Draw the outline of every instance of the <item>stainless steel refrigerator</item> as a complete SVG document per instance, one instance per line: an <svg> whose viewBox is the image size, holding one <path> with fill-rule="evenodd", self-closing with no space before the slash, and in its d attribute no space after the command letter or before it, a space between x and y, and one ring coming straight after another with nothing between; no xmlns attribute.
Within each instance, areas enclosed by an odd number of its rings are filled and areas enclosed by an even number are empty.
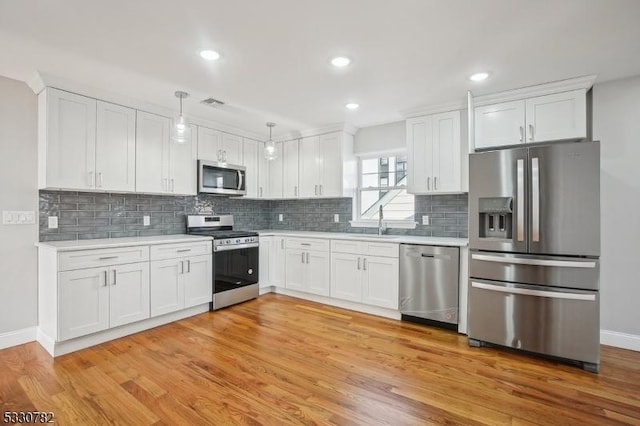
<svg viewBox="0 0 640 426"><path fill-rule="evenodd" d="M469 209L470 269L468 327L469 343L475 346L490 343L579 362L587 370L597 372L599 365L599 266L600 244L600 142L573 142L482 152L470 154L469 164L470 170Z"/></svg>

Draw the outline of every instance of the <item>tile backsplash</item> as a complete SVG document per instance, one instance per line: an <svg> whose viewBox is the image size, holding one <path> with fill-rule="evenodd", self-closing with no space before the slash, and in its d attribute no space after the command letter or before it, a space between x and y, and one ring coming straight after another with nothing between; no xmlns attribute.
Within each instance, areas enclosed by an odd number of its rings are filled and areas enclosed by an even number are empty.
<svg viewBox="0 0 640 426"><path fill-rule="evenodd" d="M376 233L376 228L352 228L349 223L352 217L352 200L348 198L295 200L250 200L206 195L182 196L54 191L41 190L39 204L39 218L40 241L58 241L63 240L180 234L185 232L185 215L210 212L234 214L236 229L270 229L365 233ZM468 199L466 194L415 196L415 217L418 224L415 229L389 229L388 234L455 237L467 238ZM47 216L59 216L59 225L58 229L48 229ZM421 225L423 215L430 215L430 225ZM143 226L143 216L150 216L150 226ZM334 214L339 214L339 223L334 222ZM279 221L279 214L283 214L283 220Z"/></svg>

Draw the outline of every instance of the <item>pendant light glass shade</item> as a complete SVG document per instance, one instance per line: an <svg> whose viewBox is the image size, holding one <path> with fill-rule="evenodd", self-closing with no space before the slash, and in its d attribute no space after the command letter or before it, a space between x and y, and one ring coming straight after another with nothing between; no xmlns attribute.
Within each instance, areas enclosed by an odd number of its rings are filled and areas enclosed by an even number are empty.
<svg viewBox="0 0 640 426"><path fill-rule="evenodd" d="M180 99L180 112L178 117L174 121L172 132L172 140L176 143L183 144L190 140L191 136L191 130L187 123L185 118L183 114L182 103L183 99L189 96L188 93L181 91L176 91L174 95Z"/></svg>
<svg viewBox="0 0 640 426"><path fill-rule="evenodd" d="M276 149L275 143L272 139L272 128L277 124L272 122L267 122L266 124L269 129L269 140L265 143L264 150L264 157L268 160L275 160L278 156L277 147Z"/></svg>

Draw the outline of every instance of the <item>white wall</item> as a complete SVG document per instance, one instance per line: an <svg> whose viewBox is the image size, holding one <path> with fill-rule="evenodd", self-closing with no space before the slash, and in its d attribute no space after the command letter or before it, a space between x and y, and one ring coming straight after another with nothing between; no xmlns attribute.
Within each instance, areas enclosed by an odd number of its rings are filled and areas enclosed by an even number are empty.
<svg viewBox="0 0 640 426"><path fill-rule="evenodd" d="M37 98L25 83L0 76L0 211L11 210L30 210L37 213L38 196L37 185ZM34 245L38 237L37 223L32 225L4 225L0 223L0 347L20 343L24 340L34 340L37 321L37 254Z"/></svg>
<svg viewBox="0 0 640 426"><path fill-rule="evenodd" d="M640 350L640 288L640 183L640 76L596 85L593 90L593 138L601 142L601 329L615 332L603 335L603 343L615 344L616 338L624 337L629 342L635 342L632 348ZM616 336L615 333L623 333L638 336Z"/></svg>
<svg viewBox="0 0 640 426"><path fill-rule="evenodd" d="M406 150L406 131L405 120L397 122L362 128L357 131L354 140L354 154L361 155L375 154L385 152L402 150Z"/></svg>

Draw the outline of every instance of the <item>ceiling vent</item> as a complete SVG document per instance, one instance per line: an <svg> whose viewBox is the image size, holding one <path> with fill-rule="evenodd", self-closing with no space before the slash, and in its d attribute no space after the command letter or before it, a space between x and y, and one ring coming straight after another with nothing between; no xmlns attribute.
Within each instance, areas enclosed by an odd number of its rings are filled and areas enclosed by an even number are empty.
<svg viewBox="0 0 640 426"><path fill-rule="evenodd" d="M201 103L206 105L213 106L220 106L224 105L224 102L211 97L201 101Z"/></svg>

